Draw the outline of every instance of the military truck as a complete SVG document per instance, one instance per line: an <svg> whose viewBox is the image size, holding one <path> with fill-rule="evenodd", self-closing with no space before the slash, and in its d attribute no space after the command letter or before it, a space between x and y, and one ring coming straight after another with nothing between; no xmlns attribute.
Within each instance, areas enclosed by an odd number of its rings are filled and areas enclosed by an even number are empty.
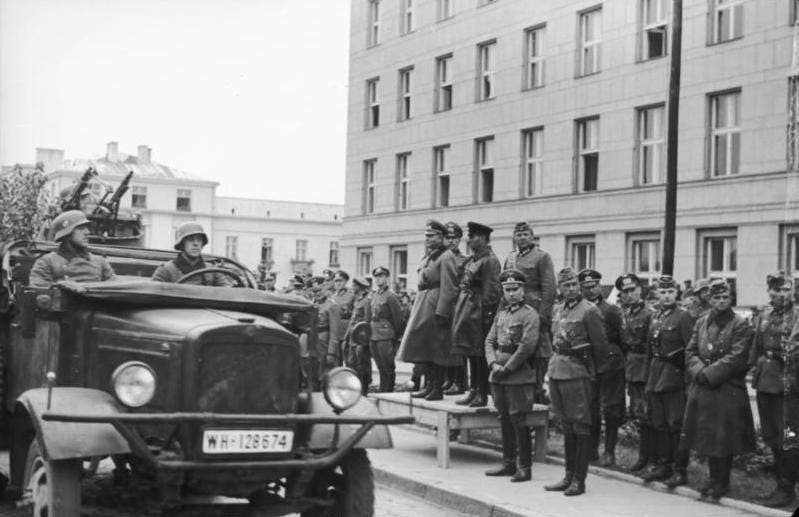
<svg viewBox="0 0 799 517"><path fill-rule="evenodd" d="M112 457L122 483L154 482L159 494L157 508L170 515L197 506L212 509L224 501L226 516L238 505L251 515L268 516L298 512L303 516L365 517L373 515L374 482L366 449L392 447L387 425L413 422L413 417L384 417L362 393L356 373L343 367L329 371L320 393L301 389L298 334L304 332L312 342L316 337L316 307L302 298L258 291L252 274L243 265L224 257L205 257L210 267L193 273L222 272L238 287L209 287L182 283L168 284L148 280L156 266L176 256L174 252L110 246L93 246L91 252L106 256L119 276L115 281L88 283L63 282L46 289L29 287L26 279L35 258L56 248L55 243L22 241L0 246L3 302L0 306L0 338L6 344L9 359L4 406L10 417L10 484L8 489L34 516L78 517L81 509L81 482L103 458Z"/></svg>

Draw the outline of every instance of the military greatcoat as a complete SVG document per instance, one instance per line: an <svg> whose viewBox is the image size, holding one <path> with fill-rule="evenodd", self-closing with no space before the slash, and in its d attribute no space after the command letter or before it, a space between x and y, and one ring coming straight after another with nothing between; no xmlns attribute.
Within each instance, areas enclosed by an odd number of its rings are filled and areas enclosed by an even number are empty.
<svg viewBox="0 0 799 517"><path fill-rule="evenodd" d="M69 280L77 282L105 281L114 278L114 273L109 263L101 256L92 254L88 250L78 251L68 245L62 244L58 250L49 253L36 260L31 270L29 280L30 285L36 287L48 287L54 283L63 280Z"/></svg>
<svg viewBox="0 0 799 517"><path fill-rule="evenodd" d="M462 268L459 287L460 289L454 313L452 331L453 346L452 353L471 356L481 356L485 353L484 344L484 338L490 329L501 295L501 288L499 283L500 263L490 247L480 254L475 253L468 258Z"/></svg>
<svg viewBox="0 0 799 517"><path fill-rule="evenodd" d="M449 358L451 346L451 321L458 294L457 262L451 251L443 246L423 258L418 269L418 290L401 343L398 356L401 361L416 363L433 363L443 366L450 364Z"/></svg>
<svg viewBox="0 0 799 517"><path fill-rule="evenodd" d="M694 449L698 454L714 457L724 457L754 450L755 440L753 421L745 380L752 333L750 326L742 317L729 310L718 315L714 310L699 319L694 328L687 352L687 369L692 382L689 388L680 444L680 449ZM697 375L703 371L709 382L708 386L697 384Z"/></svg>

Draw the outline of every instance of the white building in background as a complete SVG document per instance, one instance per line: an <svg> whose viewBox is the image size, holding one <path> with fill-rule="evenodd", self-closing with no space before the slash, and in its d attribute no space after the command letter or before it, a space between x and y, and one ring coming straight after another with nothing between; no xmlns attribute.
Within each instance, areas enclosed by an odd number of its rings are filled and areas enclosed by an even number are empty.
<svg viewBox="0 0 799 517"><path fill-rule="evenodd" d="M235 258L255 271L262 260L278 277L277 285L283 285L292 273L309 271L318 273L327 268L338 269L338 248L342 230L343 205L250 199L215 196L219 182L203 179L189 173L151 160L151 148L139 145L135 156L119 152L117 142L109 142L104 157L65 159L63 150L36 148L36 162L42 163L50 181L49 186L53 195L70 186L90 167L94 168L103 182L116 187L130 170L134 172L129 190L121 200L120 209L141 214L144 231L144 245L151 248L172 249L177 226L189 221L195 221L203 225L209 237L208 249L211 253ZM104 192L104 186L97 181L90 186L100 198Z"/></svg>

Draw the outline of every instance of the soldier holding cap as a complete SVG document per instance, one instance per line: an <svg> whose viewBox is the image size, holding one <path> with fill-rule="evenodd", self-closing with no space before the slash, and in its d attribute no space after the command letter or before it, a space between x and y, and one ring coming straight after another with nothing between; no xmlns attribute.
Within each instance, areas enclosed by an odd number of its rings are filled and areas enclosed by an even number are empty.
<svg viewBox="0 0 799 517"><path fill-rule="evenodd" d="M532 357L539 342L540 319L536 311L524 302L523 285L526 279L523 273L517 270L504 270L499 277L506 303L505 308L498 313L489 331L484 344L485 355L491 370L490 379L492 394L501 427L503 454L503 463L501 467L485 472L489 476L512 476L510 482L530 481L531 477L532 449L530 429L526 422L527 416L533 407L535 394L535 373L527 360Z"/></svg>
<svg viewBox="0 0 799 517"><path fill-rule="evenodd" d="M390 272L386 267L378 266L372 272L376 288L371 300L371 333L370 350L378 369L380 377L379 392L393 392L396 378L395 371L395 359L397 343L397 339L401 334L403 322L402 309L398 296L389 288L389 280Z"/></svg>
<svg viewBox="0 0 799 517"><path fill-rule="evenodd" d="M339 338L343 344L345 342L344 333L348 327L349 321L352 315L354 300L354 292L347 287L347 283L350 278L347 272L341 270L332 275L332 298L340 306L340 316L342 321L341 328L342 334Z"/></svg>
<svg viewBox="0 0 799 517"><path fill-rule="evenodd" d="M770 303L761 309L754 322L754 336L749 363L754 365L752 380L752 386L755 390L761 431L765 444L773 451L777 487L764 501L765 505L771 507L782 507L793 503L795 498L794 488L799 472L799 458L783 450L783 432L785 428L785 372L786 354L791 346L789 342L792 330L799 322L799 310L794 305L792 299L793 286L792 281L783 271L767 275L766 282Z"/></svg>
<svg viewBox="0 0 799 517"><path fill-rule="evenodd" d="M442 388L444 395L458 395L463 393L466 389L466 363L462 355L452 354L449 362L445 369L444 381ZM460 280L462 274L464 265L467 259L461 252L459 247L463 234L462 228L456 223L451 221L446 223L447 231L445 238L445 242L447 246L452 252L455 257L457 264L457 276ZM479 347L482 349L482 342Z"/></svg>
<svg viewBox="0 0 799 517"><path fill-rule="evenodd" d="M187 222L180 225L176 232L176 240L173 248L180 252L176 258L158 267L152 275L152 280L156 281L176 283L185 275L208 267L202 257L202 249L208 242L208 238L202 226L195 222ZM200 274L189 279L185 283L189 284L209 286L229 286L223 274L216 272Z"/></svg>
<svg viewBox="0 0 799 517"><path fill-rule="evenodd" d="M70 280L78 282L106 281L114 278L113 270L105 258L91 253L88 249L90 228L90 222L84 213L78 210L71 210L61 214L54 219L51 230L53 234L53 240L59 244L58 249L40 257L35 261L30 272L29 284L34 287L48 287L54 283L63 280Z"/></svg>
<svg viewBox="0 0 799 517"><path fill-rule="evenodd" d="M621 342L625 355L625 371L629 400L629 417L636 427L639 435L639 455L637 460L628 470L639 471L648 465L650 458L654 460L657 455L651 422L648 397L646 390L649 368L648 343L648 333L653 314L642 299L641 281L634 273L628 273L617 278L615 285L619 291L622 308L622 327Z"/></svg>
<svg viewBox="0 0 799 517"><path fill-rule="evenodd" d="M354 330L359 323L365 322L371 333L371 315L372 317L370 294L371 285L364 277L354 277L352 285L354 298L352 311L344 338L344 358L345 364L356 372L362 384L363 395L367 394L371 381L371 367L370 338L356 340ZM329 356L330 362L335 359ZM337 360L336 365L341 364Z"/></svg>
<svg viewBox="0 0 799 517"><path fill-rule="evenodd" d="M618 430L621 424L625 405L625 378L625 359L620 345L622 321L621 311L618 306L607 303L602 295L600 281L602 276L598 271L591 269L583 269L578 275L583 297L597 306L603 317L608 344L607 355L599 356L596 366L596 374L592 404L591 446L590 459L599 459L598 451L603 417L605 422L605 447L600 462L600 466L609 467L615 465L615 448L618 437Z"/></svg>
<svg viewBox="0 0 799 517"><path fill-rule="evenodd" d="M489 245L492 228L475 222L468 222L468 245L472 252L462 267L459 286L460 290L453 319L453 346L452 353L467 357L470 371L469 392L465 398L456 401L456 404L477 407L485 406L487 402L489 379L489 372L485 354L485 337L491 327L498 305L501 291L498 279L500 275L500 262Z"/></svg>
<svg viewBox="0 0 799 517"><path fill-rule="evenodd" d="M726 281L721 279L712 281L709 289L711 311L700 319L695 326L687 351L687 369L692 383L689 391L681 437L680 446L685 451L691 449L701 456L707 456L710 469L710 482L701 489L702 495L708 495L717 500L728 493L732 456L755 450L755 441L753 419L746 387L746 378L752 333L749 324L732 310L730 288Z"/></svg>
<svg viewBox="0 0 799 517"><path fill-rule="evenodd" d="M677 283L671 276L663 275L657 281L659 303L650 325L648 334L649 354L651 358L646 388L649 395L650 408L655 442L658 444L658 460L655 468L641 477L646 481L665 480L667 486L674 487L687 483L686 472L688 461L687 452L679 450L680 433L685 407L685 366L686 348L690 339L694 321L690 314L677 304Z"/></svg>
<svg viewBox="0 0 799 517"><path fill-rule="evenodd" d="M444 243L444 237L447 231L446 227L438 221L430 220L427 225L425 233L425 243L427 251L418 268L418 292L400 345L399 356L402 361L429 365L429 381L422 391L412 394L418 397L423 397L429 400L443 400L443 393L441 387L444 367L448 364L451 345L451 323L453 311L458 294L457 262L454 256Z"/></svg>
<svg viewBox="0 0 799 517"><path fill-rule="evenodd" d="M338 339L340 332L337 326L340 324L339 307L330 297L325 285L326 279L321 276L314 276L308 280L307 285L318 312L317 323L317 349L308 349L306 357L300 357L304 367L304 373L312 391L317 391L320 385L320 381L324 374L331 365L330 361L325 359L336 355L340 347Z"/></svg>
<svg viewBox="0 0 799 517"><path fill-rule="evenodd" d="M536 246L533 230L527 222L520 222L515 225L513 232L513 240L515 248L510 252L503 265L504 269L518 269L526 275L525 289L525 303L531 306L540 314L542 332L538 335L542 341L536 351L534 362L537 379L536 403L547 403L546 396L543 388L545 375L552 352L551 337L549 332L551 323L552 312L556 291L556 284L553 263L549 253Z"/></svg>
<svg viewBox="0 0 799 517"><path fill-rule="evenodd" d="M577 272L568 266L558 273L558 287L564 301L556 305L553 312L552 329L554 354L550 362L548 371L551 406L554 412L561 420L564 432L565 462L566 474L560 482L544 487L549 491L563 491L566 496L576 496L584 493L589 459L591 415L590 404L592 399L593 379L596 373L596 364L599 358L607 356L608 345L601 313L597 307L582 297Z"/></svg>

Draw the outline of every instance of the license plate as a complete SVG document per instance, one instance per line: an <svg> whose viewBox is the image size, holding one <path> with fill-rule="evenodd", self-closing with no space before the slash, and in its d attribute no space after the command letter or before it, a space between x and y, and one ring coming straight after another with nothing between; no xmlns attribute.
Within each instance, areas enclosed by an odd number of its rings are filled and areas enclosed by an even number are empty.
<svg viewBox="0 0 799 517"><path fill-rule="evenodd" d="M208 454L255 453L266 453L291 452L293 443L293 431L283 430L231 430L205 429L203 433L202 449L203 453Z"/></svg>

